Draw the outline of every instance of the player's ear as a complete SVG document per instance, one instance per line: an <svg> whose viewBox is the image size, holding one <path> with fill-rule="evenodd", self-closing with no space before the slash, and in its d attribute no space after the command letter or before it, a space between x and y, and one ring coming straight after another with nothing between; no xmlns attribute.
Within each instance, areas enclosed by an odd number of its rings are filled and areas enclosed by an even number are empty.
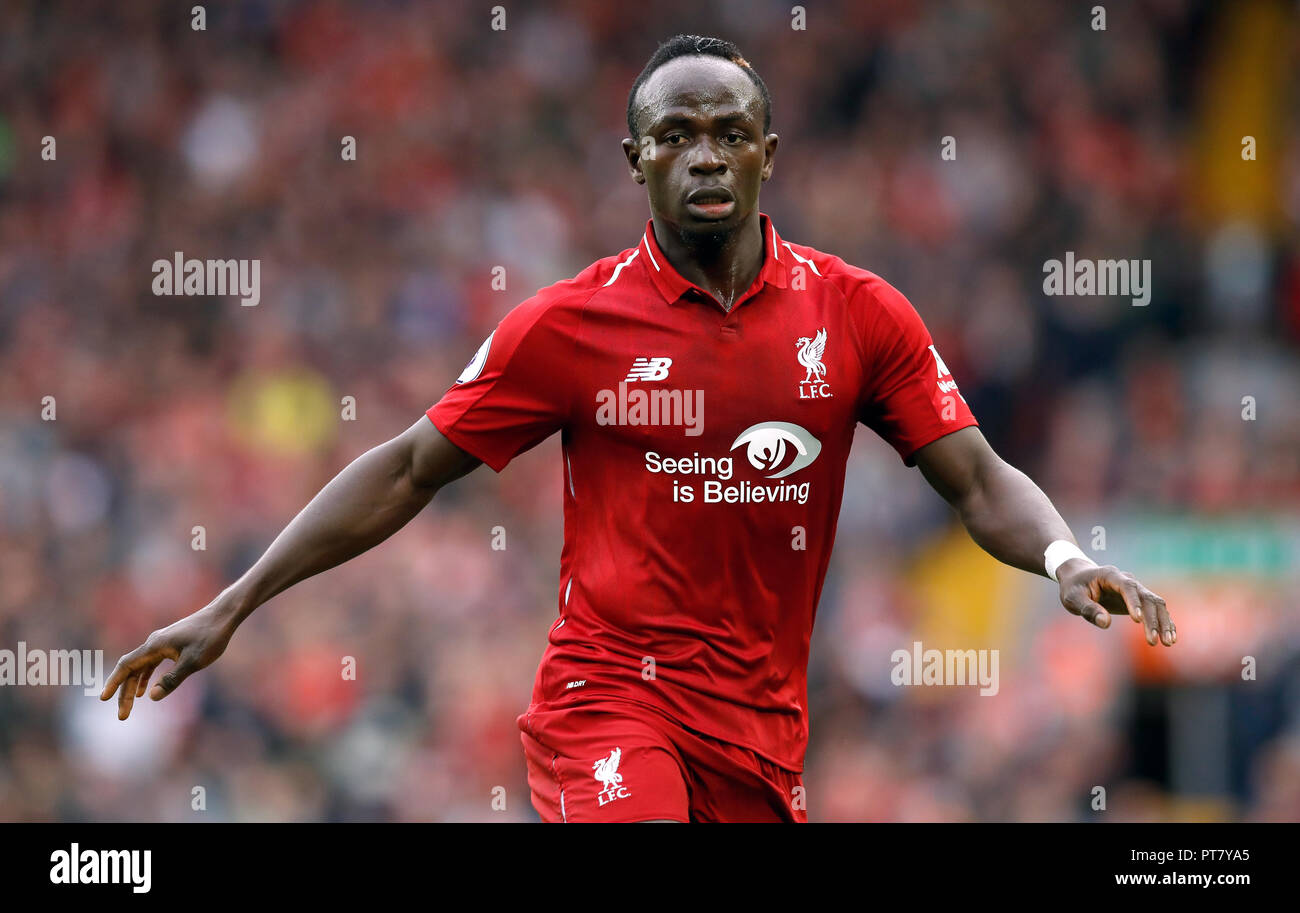
<svg viewBox="0 0 1300 913"><path fill-rule="evenodd" d="M769 133L765 138L765 159L761 174L761 179L766 182L771 176L774 166L774 160L777 147L779 140L779 136L774 133Z"/></svg>
<svg viewBox="0 0 1300 913"><path fill-rule="evenodd" d="M646 181L641 168L642 147L634 140L630 138L623 138L622 147L629 164L630 175L636 183L642 184ZM644 136L641 143L644 143Z"/></svg>

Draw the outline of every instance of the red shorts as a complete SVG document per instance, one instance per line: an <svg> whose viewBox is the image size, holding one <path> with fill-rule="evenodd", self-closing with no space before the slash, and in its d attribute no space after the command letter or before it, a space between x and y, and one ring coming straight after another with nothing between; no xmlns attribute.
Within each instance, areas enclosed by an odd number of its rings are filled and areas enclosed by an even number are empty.
<svg viewBox="0 0 1300 913"><path fill-rule="evenodd" d="M630 702L611 700L588 702L552 710L526 712L517 719L526 756L532 803L545 822L634 822L665 819L682 822L807 822L801 774L786 770L746 748L718 740L679 725L652 707Z"/></svg>

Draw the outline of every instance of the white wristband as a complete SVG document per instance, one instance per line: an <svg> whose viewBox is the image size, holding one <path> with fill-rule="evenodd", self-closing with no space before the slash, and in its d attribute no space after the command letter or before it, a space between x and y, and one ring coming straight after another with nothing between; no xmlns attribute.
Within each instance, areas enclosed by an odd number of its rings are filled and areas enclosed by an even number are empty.
<svg viewBox="0 0 1300 913"><path fill-rule="evenodd" d="M1066 540L1058 539L1049 544L1045 550L1044 555L1046 573L1053 581L1057 581L1056 571L1066 561L1075 558L1080 558L1096 567L1095 562L1091 561L1075 544Z"/></svg>

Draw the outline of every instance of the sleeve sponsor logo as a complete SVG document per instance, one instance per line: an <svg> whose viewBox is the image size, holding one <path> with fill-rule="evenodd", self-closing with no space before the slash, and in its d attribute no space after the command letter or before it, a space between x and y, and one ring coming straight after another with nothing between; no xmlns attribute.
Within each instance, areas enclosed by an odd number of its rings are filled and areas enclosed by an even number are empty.
<svg viewBox="0 0 1300 913"><path fill-rule="evenodd" d="M483 342L475 354L466 365L464 369L455 382L459 384L471 381L478 377L486 362L495 330Z"/></svg>
<svg viewBox="0 0 1300 913"><path fill-rule="evenodd" d="M937 383L940 393L952 392L957 390L957 382L952 378L948 368L937 351L933 344L928 347L935 360L937 375ZM959 397L965 402L964 397L958 392Z"/></svg>

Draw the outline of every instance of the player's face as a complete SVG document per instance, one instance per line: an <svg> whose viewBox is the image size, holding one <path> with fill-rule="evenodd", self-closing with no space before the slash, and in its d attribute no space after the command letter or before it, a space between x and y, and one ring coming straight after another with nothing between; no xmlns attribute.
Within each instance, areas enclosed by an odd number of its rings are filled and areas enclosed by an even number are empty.
<svg viewBox="0 0 1300 913"><path fill-rule="evenodd" d="M763 135L763 107L760 93L739 66L717 57L690 56L672 60L654 72L638 91L637 114L641 140L625 139L623 145L635 180L646 185L652 214L685 235L727 235L756 213L761 183L770 177L778 137L774 134Z"/></svg>

